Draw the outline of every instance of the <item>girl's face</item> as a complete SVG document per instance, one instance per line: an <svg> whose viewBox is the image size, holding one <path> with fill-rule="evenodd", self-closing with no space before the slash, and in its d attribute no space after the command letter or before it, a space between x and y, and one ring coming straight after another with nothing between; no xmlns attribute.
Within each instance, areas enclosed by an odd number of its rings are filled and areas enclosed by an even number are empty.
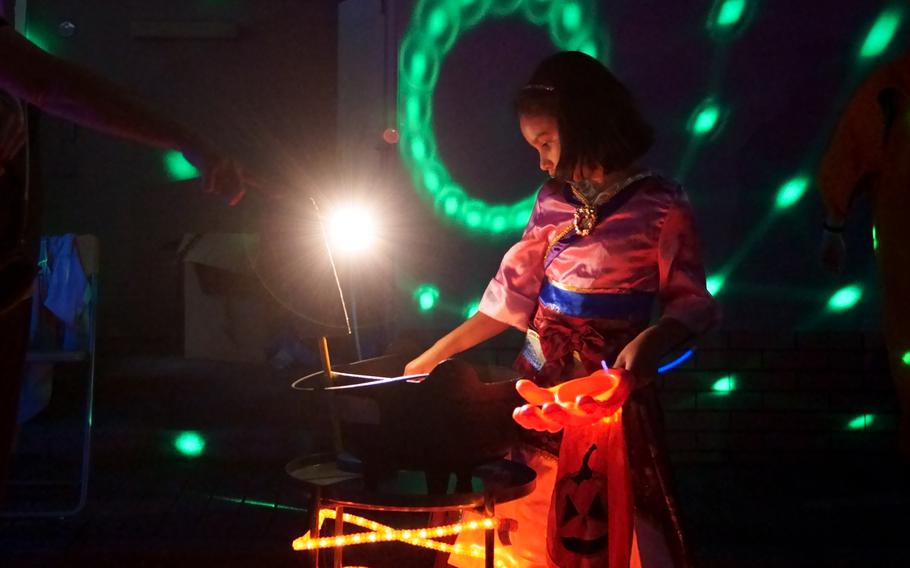
<svg viewBox="0 0 910 568"><path fill-rule="evenodd" d="M560 155L560 147L558 129L558 124L555 118L545 115L520 115L519 120L520 130L528 143L539 152L539 165L540 169L555 178L556 170Z"/></svg>
<svg viewBox="0 0 910 568"><path fill-rule="evenodd" d="M556 177L556 170L560 157L560 144L557 119L548 115L520 115L519 120L520 129L527 142L539 153L539 168L552 177ZM570 181L575 182L585 179L597 182L602 181L605 173L600 165L592 167L586 166L577 166Z"/></svg>

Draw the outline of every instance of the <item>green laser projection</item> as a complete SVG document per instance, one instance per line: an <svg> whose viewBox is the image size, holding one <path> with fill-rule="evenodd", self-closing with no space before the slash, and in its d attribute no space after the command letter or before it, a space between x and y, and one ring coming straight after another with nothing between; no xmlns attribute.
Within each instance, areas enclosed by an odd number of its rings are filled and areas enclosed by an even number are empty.
<svg viewBox="0 0 910 568"><path fill-rule="evenodd" d="M738 22L742 18L746 5L746 0L725 0L720 7L715 21L717 26L722 27L732 26Z"/></svg>
<svg viewBox="0 0 910 568"><path fill-rule="evenodd" d="M724 395L728 394L734 390L736 386L735 376L732 375L723 377L715 382L712 386L713 391L718 394Z"/></svg>
<svg viewBox="0 0 910 568"><path fill-rule="evenodd" d="M463 314L466 319L471 317L476 314L479 308L480 300L478 299L474 299L467 304L463 310Z"/></svg>
<svg viewBox="0 0 910 568"><path fill-rule="evenodd" d="M173 181L182 181L199 177L200 173L190 162L186 160L182 153L176 150L170 150L164 153L163 160L164 166L168 176Z"/></svg>
<svg viewBox="0 0 910 568"><path fill-rule="evenodd" d="M26 30L25 37L34 45L43 51L50 53L49 44L45 36L39 32L36 32L32 30Z"/></svg>
<svg viewBox="0 0 910 568"><path fill-rule="evenodd" d="M776 196L775 207L779 210L785 209L790 207L797 203L807 190L809 183L809 179L807 176L799 175L785 182L781 185Z"/></svg>
<svg viewBox="0 0 910 568"><path fill-rule="evenodd" d="M718 36L730 36L740 31L744 28L744 24L749 6L747 0L716 0L709 14L707 24L708 30Z"/></svg>
<svg viewBox="0 0 910 568"><path fill-rule="evenodd" d="M873 251L877 250L878 246L877 239L877 233L875 225L873 225L872 228L872 237Z"/></svg>
<svg viewBox="0 0 910 568"><path fill-rule="evenodd" d="M718 274L709 276L706 280L706 287L708 291L712 296L716 296L724 286L726 278L724 275Z"/></svg>
<svg viewBox="0 0 910 568"><path fill-rule="evenodd" d="M499 235L521 231L526 224L536 198L536 193L510 204L492 204L470 196L469 192L454 179L436 152L436 139L432 126L432 100L442 63L456 41L464 32L486 19L519 16L534 25L545 27L553 44L560 50L578 50L605 61L606 39L595 19L595 5L593 0L419 0L403 37L399 52L398 117L400 137L399 150L418 194L432 203L437 215L472 233L492 235Z"/></svg>
<svg viewBox="0 0 910 568"><path fill-rule="evenodd" d="M721 116L721 109L716 103L713 98L709 97L698 106L693 113L689 123L689 129L692 134L697 137L702 137L712 132L718 125L719 120Z"/></svg>
<svg viewBox="0 0 910 568"><path fill-rule="evenodd" d="M901 360L904 365L910 366L910 351L906 351L901 355Z"/></svg>
<svg viewBox="0 0 910 568"><path fill-rule="evenodd" d="M229 502L257 507L300 512L305 511L307 509L265 501L240 498L223 496L212 496L216 499Z"/></svg>
<svg viewBox="0 0 910 568"><path fill-rule="evenodd" d="M852 308L858 303L862 296L863 292L863 288L858 284L852 284L842 288L834 293L830 298L827 305L828 309L832 311L843 311Z"/></svg>
<svg viewBox="0 0 910 568"><path fill-rule="evenodd" d="M174 446L183 456L194 457L201 455L205 446L205 441L203 437L196 432L190 431L186 431L180 433L174 440Z"/></svg>
<svg viewBox="0 0 910 568"><path fill-rule="evenodd" d="M422 284L415 289L413 296L421 312L428 312L436 307L440 294L439 288L431 284Z"/></svg>
<svg viewBox="0 0 910 568"><path fill-rule="evenodd" d="M863 430L870 426L875 419L876 416L873 414L864 414L851 419L847 424L847 430Z"/></svg>
<svg viewBox="0 0 910 568"><path fill-rule="evenodd" d="M882 12L873 24L868 33L864 41L860 50L860 58L866 59L875 57L881 54L885 51L892 40L904 16L904 12L903 8L895 6Z"/></svg>

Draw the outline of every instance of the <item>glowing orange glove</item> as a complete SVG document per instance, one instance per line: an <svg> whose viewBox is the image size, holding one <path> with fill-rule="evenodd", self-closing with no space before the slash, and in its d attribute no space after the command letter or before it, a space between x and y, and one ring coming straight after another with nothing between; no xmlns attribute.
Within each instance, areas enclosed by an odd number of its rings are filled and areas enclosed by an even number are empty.
<svg viewBox="0 0 910 568"><path fill-rule="evenodd" d="M557 432L565 427L579 427L586 426L613 415L620 409L630 394L634 383L634 377L624 369L617 368L608 370L599 370L589 376L576 379L548 388L541 388L529 380L521 379L515 385L520 395L529 403L514 409L513 419L524 428L539 431Z"/></svg>

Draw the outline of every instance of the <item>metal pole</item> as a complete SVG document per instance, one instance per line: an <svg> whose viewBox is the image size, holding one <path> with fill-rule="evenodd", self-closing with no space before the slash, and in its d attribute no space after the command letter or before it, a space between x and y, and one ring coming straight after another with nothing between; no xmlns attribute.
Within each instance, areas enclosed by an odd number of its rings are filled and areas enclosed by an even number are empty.
<svg viewBox="0 0 910 568"><path fill-rule="evenodd" d="M485 568L494 568L495 564L495 528L490 528L485 530L485 552L484 556L485 564ZM486 519L495 519L495 504L493 494L489 489L485 492L484 505L484 515Z"/></svg>
<svg viewBox="0 0 910 568"><path fill-rule="evenodd" d="M340 455L343 450L343 446L339 419L334 401L334 395L330 392L322 394L327 396L328 407L330 414L332 432L333 446L336 455ZM327 385L330 386L334 385L335 374L332 370L328 341L326 336L320 336L319 349Z"/></svg>

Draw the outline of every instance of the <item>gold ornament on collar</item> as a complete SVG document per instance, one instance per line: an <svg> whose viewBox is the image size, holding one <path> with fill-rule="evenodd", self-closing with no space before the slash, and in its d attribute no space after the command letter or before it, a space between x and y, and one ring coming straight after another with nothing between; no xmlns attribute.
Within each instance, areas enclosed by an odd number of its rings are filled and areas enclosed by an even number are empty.
<svg viewBox="0 0 910 568"><path fill-rule="evenodd" d="M573 224L576 234L582 237L588 236L593 230L597 223L597 211L585 194L574 184L569 183L569 186L574 195L583 204L575 210L573 216Z"/></svg>
<svg viewBox="0 0 910 568"><path fill-rule="evenodd" d="M573 217L573 223L575 231L579 236L584 237L589 235L596 225L597 219L597 214L596 209L589 205L585 204L575 210Z"/></svg>

